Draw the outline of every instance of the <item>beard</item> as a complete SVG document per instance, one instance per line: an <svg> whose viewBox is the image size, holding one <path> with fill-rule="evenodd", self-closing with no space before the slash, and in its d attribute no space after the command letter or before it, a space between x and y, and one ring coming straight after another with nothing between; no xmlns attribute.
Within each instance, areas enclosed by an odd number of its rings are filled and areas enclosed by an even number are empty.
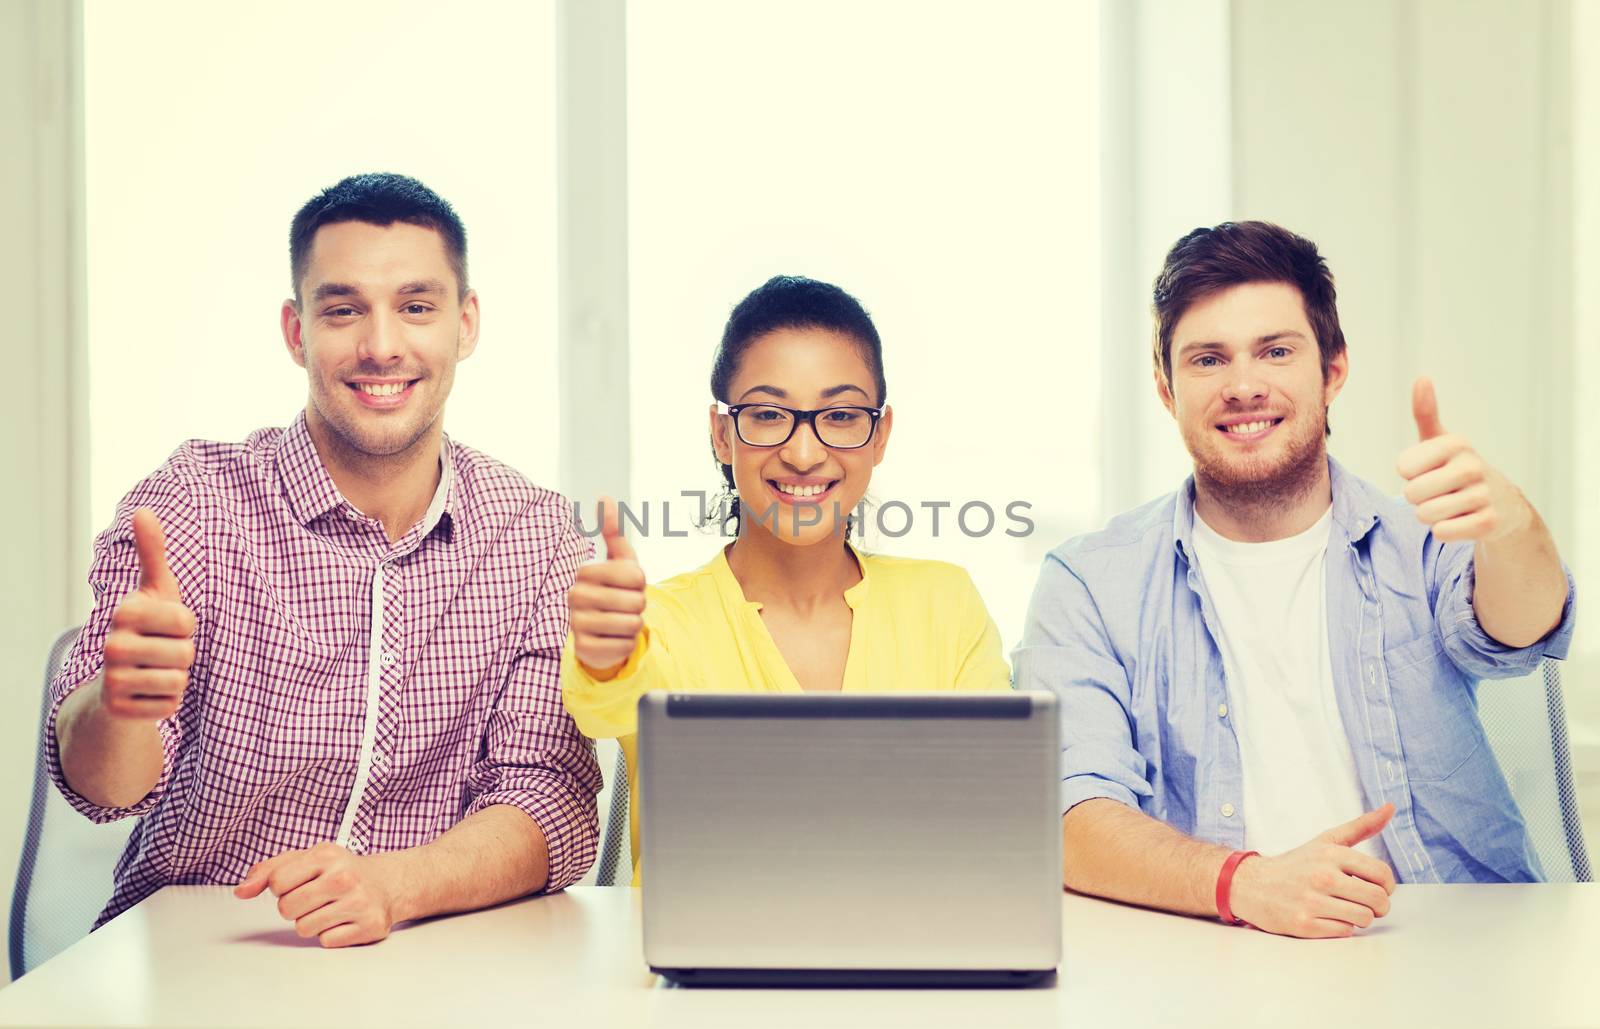
<svg viewBox="0 0 1600 1029"><path fill-rule="evenodd" d="M423 412L404 423L387 424L380 427L358 425L354 420L342 417L343 411L323 411L325 424L332 430L342 448L349 452L373 458L391 458L407 452L421 441L437 419L438 411Z"/></svg>
<svg viewBox="0 0 1600 1029"><path fill-rule="evenodd" d="M1326 437L1327 411L1324 407L1315 419L1307 420L1298 431L1283 442L1280 455L1275 458L1263 454L1227 455L1223 449L1227 444L1213 438L1214 426L1207 425L1198 439L1185 432L1185 442L1193 458L1196 482L1211 496L1226 506L1259 511L1285 506L1303 496L1318 484L1326 463Z"/></svg>

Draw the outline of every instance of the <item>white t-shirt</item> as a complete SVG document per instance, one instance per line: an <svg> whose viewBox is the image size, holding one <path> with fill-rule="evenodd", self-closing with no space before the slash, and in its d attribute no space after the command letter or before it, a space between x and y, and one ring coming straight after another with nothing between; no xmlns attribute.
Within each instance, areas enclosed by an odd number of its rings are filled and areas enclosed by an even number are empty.
<svg viewBox="0 0 1600 1029"><path fill-rule="evenodd" d="M1240 748L1246 848L1275 856L1367 811L1349 740L1337 706L1329 649L1324 563L1332 521L1331 507L1312 527L1292 537L1268 542L1244 543L1223 538L1196 516L1192 543L1217 618L1228 696L1226 718L1232 720ZM1387 856L1376 838L1357 848L1382 859Z"/></svg>

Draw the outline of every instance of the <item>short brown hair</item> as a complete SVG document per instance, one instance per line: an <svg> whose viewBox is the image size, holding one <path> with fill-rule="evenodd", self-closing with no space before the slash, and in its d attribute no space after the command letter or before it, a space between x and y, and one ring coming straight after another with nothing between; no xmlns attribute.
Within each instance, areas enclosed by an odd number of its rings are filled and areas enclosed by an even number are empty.
<svg viewBox="0 0 1600 1029"><path fill-rule="evenodd" d="M1176 324L1193 304L1222 290L1247 283L1280 282L1296 287L1302 297L1307 319L1317 339L1323 375L1326 380L1331 360L1345 351L1346 345L1338 317L1334 281L1326 262L1312 242L1277 225L1263 221L1226 222L1211 228L1197 228L1180 239L1169 251L1153 287L1153 310L1156 326L1153 358L1163 382L1171 383L1171 345Z"/></svg>
<svg viewBox="0 0 1600 1029"><path fill-rule="evenodd" d="M305 203L292 220L290 238L292 284L297 306L301 303L301 283L306 274L315 233L323 226L348 222L360 222L386 228L399 221L438 232L458 285L458 299L464 299L468 288L465 227L449 203L418 180L398 173L366 173L348 176Z"/></svg>

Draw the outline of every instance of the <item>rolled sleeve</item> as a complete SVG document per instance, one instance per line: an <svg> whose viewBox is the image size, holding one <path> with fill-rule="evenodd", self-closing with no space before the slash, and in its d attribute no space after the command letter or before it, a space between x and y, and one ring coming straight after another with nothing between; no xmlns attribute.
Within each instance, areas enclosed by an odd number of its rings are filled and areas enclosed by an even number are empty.
<svg viewBox="0 0 1600 1029"><path fill-rule="evenodd" d="M1017 689L1049 689L1058 699L1062 746L1060 773L1062 814L1084 800L1105 797L1135 808L1154 793L1147 777L1148 762L1134 745L1131 706L1131 689L1126 669L1116 657L1101 616L1085 584L1057 554L1047 556L1031 604L1022 640L1012 655Z"/></svg>
<svg viewBox="0 0 1600 1029"><path fill-rule="evenodd" d="M493 805L506 805L520 810L534 822L544 839L547 853L548 875L544 892L555 892L578 881L588 870L597 853L598 827L594 796L599 787L576 786L572 775L528 769L507 770L501 767L493 777L493 784L473 797L467 809L468 817ZM599 773L592 754L585 745L589 764Z"/></svg>
<svg viewBox="0 0 1600 1029"><path fill-rule="evenodd" d="M171 779L183 736L183 710L157 723L163 746L163 766L156 785L136 804L121 808L96 805L71 788L61 767L56 719L67 697L99 676L103 670L104 648L116 607L139 585L140 569L132 529L132 514L141 507L153 510L162 525L169 565L178 581L181 598L197 617L196 652L202 654L208 627L203 587L206 564L200 518L182 473L180 456L176 453L163 468L139 484L119 503L113 524L96 538L88 580L94 598L92 610L49 687L49 710L43 726L46 769L54 785L73 808L98 824L149 813L160 802ZM194 688L194 669L189 690L185 694L185 705Z"/></svg>
<svg viewBox="0 0 1600 1029"><path fill-rule="evenodd" d="M547 892L557 891L581 879L594 860L598 841L598 822L595 798L601 787L601 775L590 741L583 736L563 706L560 685L561 652L568 628L567 593L590 544L569 527L543 584L520 655L513 661L505 688L489 721L480 755L469 776L467 816L499 803L526 812L543 834L548 856Z"/></svg>
<svg viewBox="0 0 1600 1029"><path fill-rule="evenodd" d="M637 704L640 697L663 684L661 645L647 624L639 635L634 648L624 664L610 679L602 681L595 678L576 656L572 639L567 640L562 657L561 680L565 706L583 733L595 739L621 738L637 732Z"/></svg>
<svg viewBox="0 0 1600 1029"><path fill-rule="evenodd" d="M1530 673L1545 658L1563 659L1567 656L1575 623L1575 583L1570 571L1563 565L1568 588L1560 622L1541 639L1525 647L1510 647L1493 638L1482 628L1473 605L1475 567L1470 544L1450 544L1440 560L1443 581L1435 603L1435 617L1446 653L1463 672L1477 679L1507 678Z"/></svg>
<svg viewBox="0 0 1600 1029"><path fill-rule="evenodd" d="M156 783L146 795L133 805L122 807L112 807L96 804L76 792L67 781L61 766L56 728L56 718L63 703L78 686L70 686L62 693L52 695L51 706L44 725L47 773L62 795L73 808L95 823L104 824L128 817L138 817L150 813L164 796L175 765L182 734L177 718L170 717L157 722L163 749L163 766Z"/></svg>

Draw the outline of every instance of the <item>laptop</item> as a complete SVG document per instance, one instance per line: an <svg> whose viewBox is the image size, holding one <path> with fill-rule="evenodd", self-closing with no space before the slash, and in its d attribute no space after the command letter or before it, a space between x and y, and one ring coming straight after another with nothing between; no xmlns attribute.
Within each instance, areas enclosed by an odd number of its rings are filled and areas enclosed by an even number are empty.
<svg viewBox="0 0 1600 1029"><path fill-rule="evenodd" d="M1029 985L1053 973L1061 955L1062 872L1058 726L1054 696L1044 692L972 694L728 694L655 692L640 699L638 744L645 959L653 971L681 985Z"/></svg>

